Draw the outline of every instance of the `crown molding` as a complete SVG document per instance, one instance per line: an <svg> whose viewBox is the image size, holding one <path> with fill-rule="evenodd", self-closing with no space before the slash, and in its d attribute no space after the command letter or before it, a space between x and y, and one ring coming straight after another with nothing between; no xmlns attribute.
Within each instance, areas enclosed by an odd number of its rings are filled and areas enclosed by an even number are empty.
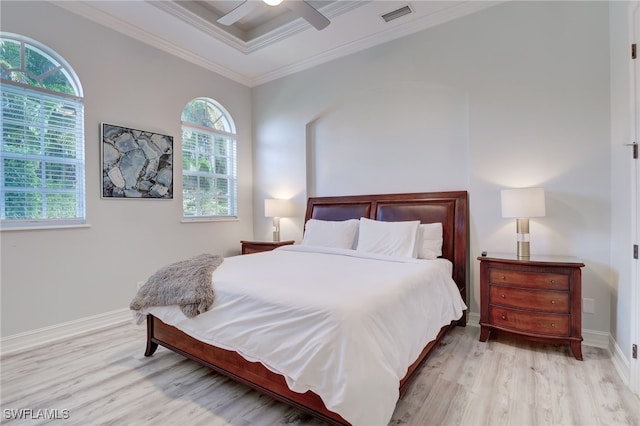
<svg viewBox="0 0 640 426"><path fill-rule="evenodd" d="M292 21L278 27L261 35L245 40L227 31L223 28L180 5L178 1L153 1L149 3L176 18L198 29L244 54L249 54L271 45L305 30L309 29L310 25L303 18L297 18ZM322 8L321 12L329 19L333 18L370 2L370 0L362 1L334 2Z"/></svg>
<svg viewBox="0 0 640 426"><path fill-rule="evenodd" d="M94 6L90 2L80 1L75 1L53 0L51 3L68 11L98 23L117 32L121 33L180 58L200 66L246 86L250 86L251 82L250 78L244 75L231 70L223 66L216 62L211 61L187 49L181 47L136 26L128 23Z"/></svg>
<svg viewBox="0 0 640 426"><path fill-rule="evenodd" d="M123 21L86 1L51 0L52 4L157 48L170 54L195 64L248 87L254 87L360 51L374 46L400 38L414 33L502 3L509 0L455 2L449 7L413 20L401 25L397 25L379 33L350 42L300 61L254 76L234 71L189 49L175 44L155 34ZM227 41L234 42L242 49L254 51L274 43L276 37L284 38L296 33L298 25L308 28L306 22L301 19L297 20L277 31L273 31L264 39L257 37L250 43L244 42L221 29L211 30L214 26L207 24L210 32L205 32L218 40L222 37L226 37ZM203 20L193 17L191 13L178 6L170 6L171 2L152 2L155 5L167 3L161 9L167 8L176 11L182 10L180 16L173 16L184 20L202 30ZM345 7L354 7L352 2L335 2L336 6L328 10L328 6L321 10L329 18L346 12Z"/></svg>
<svg viewBox="0 0 640 426"><path fill-rule="evenodd" d="M338 47L314 56L308 59L263 74L251 80L251 87L257 86L330 61L400 38L479 11L509 0L496 0L494 1L469 1L455 4L450 7L414 20L409 23L391 28L387 30Z"/></svg>
<svg viewBox="0 0 640 426"><path fill-rule="evenodd" d="M175 1L157 1L148 3L176 18L198 29L208 35L243 53L249 53L246 47L247 43L240 38L228 32L180 5Z"/></svg>
<svg viewBox="0 0 640 426"><path fill-rule="evenodd" d="M302 18L296 18L295 20L276 29L268 32L263 35L255 37L247 42L247 49L251 52L256 51L308 29L311 25ZM344 2L336 1L320 9L323 15L330 20L345 13L369 3L372 0L365 0L361 1L348 1Z"/></svg>

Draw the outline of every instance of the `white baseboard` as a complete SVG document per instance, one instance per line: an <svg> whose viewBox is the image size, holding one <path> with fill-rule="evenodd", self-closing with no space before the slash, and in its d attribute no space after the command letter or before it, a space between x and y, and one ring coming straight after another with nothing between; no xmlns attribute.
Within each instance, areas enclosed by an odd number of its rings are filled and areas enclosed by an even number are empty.
<svg viewBox="0 0 640 426"><path fill-rule="evenodd" d="M611 358L615 368L625 385L629 387L629 379L631 376L630 364L628 360L619 346L612 336L610 336L609 345L608 349L611 354Z"/></svg>
<svg viewBox="0 0 640 426"><path fill-rule="evenodd" d="M132 315L130 309L127 308L59 324L9 336L3 337L0 341L0 356L4 356L19 352L56 341L120 324L128 321L132 321Z"/></svg>
<svg viewBox="0 0 640 426"><path fill-rule="evenodd" d="M599 348L605 349L609 349L610 345L609 343L612 338L611 334L607 332L602 332L593 330L583 329L582 331L583 341L583 345Z"/></svg>
<svg viewBox="0 0 640 426"><path fill-rule="evenodd" d="M479 327L479 323L480 315L479 313L475 313L471 312L469 313L468 314L467 321L467 325L470 326L475 327Z"/></svg>

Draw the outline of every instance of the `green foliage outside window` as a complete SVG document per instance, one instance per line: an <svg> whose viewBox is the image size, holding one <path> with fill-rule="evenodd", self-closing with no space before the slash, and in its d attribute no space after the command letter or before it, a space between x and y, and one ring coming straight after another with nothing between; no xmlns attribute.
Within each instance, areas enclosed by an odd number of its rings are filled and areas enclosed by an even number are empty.
<svg viewBox="0 0 640 426"><path fill-rule="evenodd" d="M2 67L2 79L25 84L32 86L44 88L56 92L78 96L77 91L71 81L71 79L64 67L50 56L46 54L36 47L13 40L4 38L0 40L0 60ZM22 63L21 58L23 49L24 53L25 63Z"/></svg>

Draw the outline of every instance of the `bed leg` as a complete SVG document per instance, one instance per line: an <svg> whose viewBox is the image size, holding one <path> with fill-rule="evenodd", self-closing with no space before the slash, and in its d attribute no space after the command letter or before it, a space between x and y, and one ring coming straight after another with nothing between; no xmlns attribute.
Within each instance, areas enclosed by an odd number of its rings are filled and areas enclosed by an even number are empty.
<svg viewBox="0 0 640 426"><path fill-rule="evenodd" d="M467 311L466 309L463 313L462 317L457 321L457 325L459 326L466 327L467 321Z"/></svg>
<svg viewBox="0 0 640 426"><path fill-rule="evenodd" d="M147 315L147 344L144 355L147 357L152 356L158 348L158 343L152 341L153 335L153 315Z"/></svg>
<svg viewBox="0 0 640 426"><path fill-rule="evenodd" d="M147 357L149 357L153 355L157 349L158 348L158 344L149 340L148 339L146 349L144 355Z"/></svg>

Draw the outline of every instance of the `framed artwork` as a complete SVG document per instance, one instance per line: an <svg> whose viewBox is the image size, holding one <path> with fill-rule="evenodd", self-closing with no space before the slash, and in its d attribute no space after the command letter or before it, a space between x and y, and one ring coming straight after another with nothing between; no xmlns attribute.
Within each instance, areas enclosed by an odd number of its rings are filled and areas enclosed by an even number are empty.
<svg viewBox="0 0 640 426"><path fill-rule="evenodd" d="M104 198L155 199L173 199L173 137L152 132L124 127L105 123L101 123L102 196Z"/></svg>

